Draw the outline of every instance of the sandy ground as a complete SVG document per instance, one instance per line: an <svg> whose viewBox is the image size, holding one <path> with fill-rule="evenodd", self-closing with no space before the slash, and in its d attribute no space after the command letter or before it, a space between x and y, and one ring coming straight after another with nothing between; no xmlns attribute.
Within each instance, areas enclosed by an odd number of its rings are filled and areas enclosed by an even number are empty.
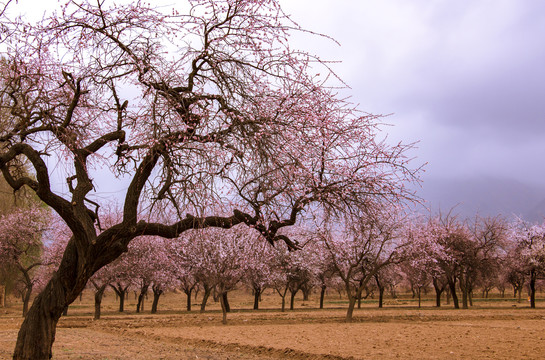
<svg viewBox="0 0 545 360"><path fill-rule="evenodd" d="M354 321L348 324L343 321L345 309L330 307L343 305L331 300L329 309L317 310L314 302L298 302L295 311L281 312L273 308L278 299L271 295L262 302L265 310L251 311L251 299L240 295L232 300L233 312L228 315L228 325L222 325L218 304L211 304L206 313L179 311L185 299L182 295L171 294L164 299L158 315L146 313L135 314L130 300L125 314L116 313L113 295L105 304L103 319L94 322L91 315L92 305L90 295L72 306L67 317L63 317L59 323L54 350L54 359L99 359L103 360L188 359L410 359L545 359L545 309L529 309L526 305L513 302L478 302L474 308L467 310L454 310L450 306L439 309L433 308L430 301L419 310L407 302L394 302L382 309L376 308L376 304L365 304L362 309L356 310ZM9 359L21 320L17 303L6 309L0 309L0 359Z"/></svg>

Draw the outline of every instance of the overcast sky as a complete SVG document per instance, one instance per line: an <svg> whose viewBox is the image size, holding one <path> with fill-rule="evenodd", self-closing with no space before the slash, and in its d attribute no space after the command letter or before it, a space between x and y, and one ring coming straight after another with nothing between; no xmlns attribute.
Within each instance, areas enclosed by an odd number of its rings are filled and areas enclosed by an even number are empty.
<svg viewBox="0 0 545 360"><path fill-rule="evenodd" d="M349 93L362 110L377 114L393 114L384 120L393 126L385 129L392 141L420 142L411 155L416 157L415 166L427 162L422 194L438 204L448 190L453 201L443 201L443 205L451 206L457 195L443 185L437 188L437 181L469 181L467 186L473 186L469 179L498 179L532 185L545 190L545 62L545 0L280 0L285 12L304 28L333 36L341 45L319 37L299 36L293 39L293 46L312 51L324 59L342 61L333 68L352 87ZM55 0L39 1L19 0L19 4L34 9L54 7L60 4ZM540 197L530 191L527 198ZM425 192L434 185L436 190ZM491 191L488 197L498 196ZM507 192L500 186L498 192Z"/></svg>
<svg viewBox="0 0 545 360"><path fill-rule="evenodd" d="M361 105L361 109L372 113L393 114L385 120L395 126L387 129L392 140L421 141L414 152L416 163L427 162L423 186L438 180L461 181L472 179L512 180L545 189L545 1L537 0L323 0L282 0L284 9L303 27L330 35L339 42L340 46L320 40L300 42L325 58L343 61L334 67L352 88L352 100Z"/></svg>
<svg viewBox="0 0 545 360"><path fill-rule="evenodd" d="M326 41L316 41L312 46L326 58L342 60L335 68L353 89L353 98L364 110L375 113L395 113L387 121L396 125L390 132L400 139L421 140L418 157L429 162L427 177L459 177L476 174L500 175L540 183L545 183L545 66L545 2L538 0L397 0L335 0L283 1L285 10L303 26L333 36L342 46L325 46Z"/></svg>

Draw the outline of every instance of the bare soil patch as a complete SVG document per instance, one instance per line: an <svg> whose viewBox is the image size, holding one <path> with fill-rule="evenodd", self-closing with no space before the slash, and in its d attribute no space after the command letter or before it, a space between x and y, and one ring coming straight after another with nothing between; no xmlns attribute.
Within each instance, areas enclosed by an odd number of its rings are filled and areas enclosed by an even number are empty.
<svg viewBox="0 0 545 360"><path fill-rule="evenodd" d="M330 309L318 310L314 301L298 301L295 311L280 312L276 307L279 299L272 294L267 295L262 302L264 310L249 310L251 301L249 294L235 294L232 301L233 312L228 315L228 325L222 325L218 304L211 303L206 313L180 311L186 297L171 293L162 300L159 314L135 313L131 299L127 302L127 313L117 314L114 296L105 302L103 319L92 321L92 294L86 294L81 302L73 304L67 317L63 317L59 323L54 350L54 359L116 359L123 360L166 359L394 359L542 359L545 353L545 309L529 309L526 305L508 301L480 302L470 310L454 310L450 306L439 309L434 308L431 302L426 302L422 308L411 307L411 302L391 302L386 308L378 309L374 303L366 304L356 312L353 323L344 323L345 308L330 308L343 305L335 301L329 301ZM15 343L17 331L22 321L17 303L5 309L0 309L0 359L9 359Z"/></svg>

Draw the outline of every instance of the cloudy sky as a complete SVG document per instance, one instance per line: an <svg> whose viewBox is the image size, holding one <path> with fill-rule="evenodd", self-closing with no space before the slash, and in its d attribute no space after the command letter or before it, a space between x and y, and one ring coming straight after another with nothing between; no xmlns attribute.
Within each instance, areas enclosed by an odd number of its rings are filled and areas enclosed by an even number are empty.
<svg viewBox="0 0 545 360"><path fill-rule="evenodd" d="M486 215L498 213L529 215L536 219L545 213L545 54L545 1L536 0L280 0L285 12L304 28L331 36L340 43L313 36L295 36L292 45L314 52L324 59L342 61L333 68L350 86L351 99L365 111L377 114L392 114L384 120L393 126L384 129L391 141L419 142L413 153L415 166L426 163L422 187L418 191L432 209L448 209L458 204L457 210L468 216L477 212ZM32 13L58 6L58 0L32 1L19 0L19 4Z"/></svg>
<svg viewBox="0 0 545 360"><path fill-rule="evenodd" d="M339 42L340 46L324 40L303 38L297 40L326 59L343 61L334 68L351 87L352 100L361 105L361 109L372 113L391 114L385 121L395 126L387 128L391 140L420 141L414 152L416 163L428 162L420 194L429 200L430 207L450 208L458 203L462 212L501 212L507 215L512 212L524 214L545 198L545 2L540 0L335 0L281 0L285 11L303 27L330 35Z"/></svg>

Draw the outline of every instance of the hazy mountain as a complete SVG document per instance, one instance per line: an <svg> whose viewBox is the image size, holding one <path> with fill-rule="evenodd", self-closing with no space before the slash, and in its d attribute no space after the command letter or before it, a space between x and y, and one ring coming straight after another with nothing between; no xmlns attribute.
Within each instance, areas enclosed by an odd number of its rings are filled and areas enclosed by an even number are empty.
<svg viewBox="0 0 545 360"><path fill-rule="evenodd" d="M504 215L507 219L515 215L520 216L529 221L542 221L545 215L545 185L540 187L505 178L483 177L476 177L467 179L426 179L417 193L426 201L426 206L433 211L440 210L445 213L455 206L454 212L463 218L473 217L477 214L484 216Z"/></svg>

